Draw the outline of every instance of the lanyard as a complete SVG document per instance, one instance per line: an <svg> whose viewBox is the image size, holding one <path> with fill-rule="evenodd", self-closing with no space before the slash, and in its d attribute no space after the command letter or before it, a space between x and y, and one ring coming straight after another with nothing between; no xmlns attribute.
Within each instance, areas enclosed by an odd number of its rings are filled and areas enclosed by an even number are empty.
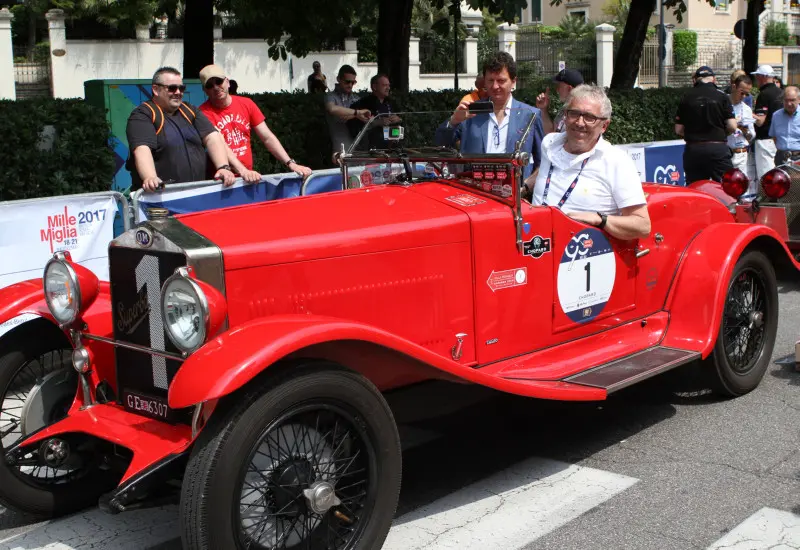
<svg viewBox="0 0 800 550"><path fill-rule="evenodd" d="M562 207L568 199L578 182L580 176L585 166L589 159L587 156L582 163L578 174L561 199L558 204L558 208ZM552 161L547 177L542 200L542 205L547 206L546 200L551 180L551 178L554 167Z"/></svg>

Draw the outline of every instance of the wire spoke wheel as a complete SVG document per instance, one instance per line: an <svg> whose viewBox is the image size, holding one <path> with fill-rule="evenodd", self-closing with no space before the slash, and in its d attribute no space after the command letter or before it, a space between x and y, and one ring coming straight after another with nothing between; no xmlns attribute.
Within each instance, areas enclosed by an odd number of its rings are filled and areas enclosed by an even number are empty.
<svg viewBox="0 0 800 550"><path fill-rule="evenodd" d="M244 548L280 550L293 548L304 549L346 550L354 547L376 496L375 468L376 452L360 425L357 416L343 405L323 401L304 405L282 415L263 432L252 449L243 469L239 502L234 523L240 528L239 543Z"/></svg>
<svg viewBox="0 0 800 550"><path fill-rule="evenodd" d="M78 378L71 366L71 350L59 349L41 354L23 363L15 372L0 397L0 448L6 449L37 430L65 418L77 390ZM14 467L15 473L26 482L35 485L50 485L72 481L81 475L82 467L78 454L57 467L49 466L40 454L39 448L34 447L18 459Z"/></svg>
<svg viewBox="0 0 800 550"><path fill-rule="evenodd" d="M755 365L760 356L764 346L766 329L764 320L766 305L766 291L763 280L754 269L748 269L741 272L731 284L725 306L723 322L723 342L728 361L733 371L739 374L747 374Z"/></svg>

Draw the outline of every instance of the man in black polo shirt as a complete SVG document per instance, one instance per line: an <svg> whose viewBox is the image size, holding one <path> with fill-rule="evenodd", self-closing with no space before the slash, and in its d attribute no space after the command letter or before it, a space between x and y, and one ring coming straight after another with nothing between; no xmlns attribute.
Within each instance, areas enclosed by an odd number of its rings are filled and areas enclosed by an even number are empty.
<svg viewBox="0 0 800 550"><path fill-rule="evenodd" d="M371 148L386 148L386 143L383 137L383 126L400 122L400 117L390 114L399 111L388 98L391 89L389 78L383 74L379 74L372 77L370 81L371 93L353 103L350 108L360 110L368 109L372 116L383 115L390 115L374 122L369 133L367 142ZM354 140L366 124L357 118L347 121L348 129ZM364 139L358 149L364 149Z"/></svg>
<svg viewBox="0 0 800 550"><path fill-rule="evenodd" d="M694 75L695 85L681 100L675 119L675 132L686 140L683 159L686 184L705 179L721 181L724 173L733 168L731 158L732 154L726 142L727 136L736 130L737 125L733 109L728 96L717 89L713 71L707 66L699 67Z"/></svg>
<svg viewBox="0 0 800 550"><path fill-rule="evenodd" d="M756 135L754 143L754 153L756 168L756 177L760 180L763 175L775 166L774 158L777 152L775 143L769 134L773 114L783 107L783 90L775 84L775 73L771 65L760 65L756 71L750 74L754 75L760 90L753 110L755 121L755 129Z"/></svg>
<svg viewBox="0 0 800 550"><path fill-rule="evenodd" d="M170 67L162 67L155 72L152 81L152 100L139 105L129 116L126 131L130 152L128 167L132 177L132 190L154 191L166 180L171 180L175 183L209 179L207 172L207 153L215 169L213 178L223 180L224 185L231 185L235 178L231 167L228 163L228 148L222 136L199 109L182 101L185 89L180 72Z"/></svg>

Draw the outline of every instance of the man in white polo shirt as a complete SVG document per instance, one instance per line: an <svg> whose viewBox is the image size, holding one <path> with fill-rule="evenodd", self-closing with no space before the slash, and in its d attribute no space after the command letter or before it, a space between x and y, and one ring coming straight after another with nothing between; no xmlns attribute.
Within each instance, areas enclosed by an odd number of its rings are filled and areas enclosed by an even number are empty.
<svg viewBox="0 0 800 550"><path fill-rule="evenodd" d="M636 168L628 154L605 141L602 136L609 126L612 112L611 103L601 87L582 85L575 88L568 98L565 110L566 132L547 134L542 143L542 158L538 174L527 179L525 185L533 188L532 204L557 207L576 220L602 229L614 237L625 240L647 237L652 229L642 185Z"/></svg>

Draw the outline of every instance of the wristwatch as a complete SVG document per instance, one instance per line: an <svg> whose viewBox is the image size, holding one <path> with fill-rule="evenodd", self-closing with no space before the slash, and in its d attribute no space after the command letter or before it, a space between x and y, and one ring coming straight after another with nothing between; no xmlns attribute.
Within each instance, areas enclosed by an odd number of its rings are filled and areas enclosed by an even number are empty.
<svg viewBox="0 0 800 550"><path fill-rule="evenodd" d="M293 159L291 158L284 162L285 166L289 167L290 164L295 163L296 165L296 161Z"/></svg>
<svg viewBox="0 0 800 550"><path fill-rule="evenodd" d="M217 168L217 170L222 170L224 169L229 171L233 171L231 166L228 163Z"/></svg>
<svg viewBox="0 0 800 550"><path fill-rule="evenodd" d="M601 221L597 226L598 229L603 229L605 226L607 222L607 215L604 214L600 212L597 212L601 219Z"/></svg>

